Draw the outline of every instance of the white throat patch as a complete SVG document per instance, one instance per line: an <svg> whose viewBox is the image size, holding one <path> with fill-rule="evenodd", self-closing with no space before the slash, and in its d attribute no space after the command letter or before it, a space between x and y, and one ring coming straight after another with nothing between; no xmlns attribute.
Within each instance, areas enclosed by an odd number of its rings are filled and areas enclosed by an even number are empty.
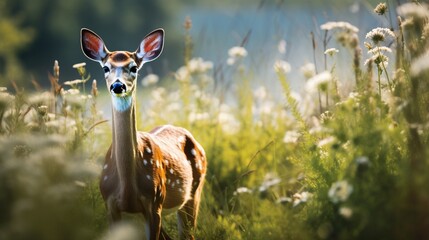
<svg viewBox="0 0 429 240"><path fill-rule="evenodd" d="M112 104L115 110L122 112L127 110L130 108L132 101L132 97L131 95L125 96L113 96L112 94Z"/></svg>

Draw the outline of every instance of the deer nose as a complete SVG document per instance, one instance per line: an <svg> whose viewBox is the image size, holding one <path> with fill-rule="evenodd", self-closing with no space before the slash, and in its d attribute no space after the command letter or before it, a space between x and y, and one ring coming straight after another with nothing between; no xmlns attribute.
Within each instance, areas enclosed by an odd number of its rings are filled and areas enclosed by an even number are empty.
<svg viewBox="0 0 429 240"><path fill-rule="evenodd" d="M110 91L113 93L118 94L125 93L126 91L126 85L121 82L118 80L116 80L110 87Z"/></svg>

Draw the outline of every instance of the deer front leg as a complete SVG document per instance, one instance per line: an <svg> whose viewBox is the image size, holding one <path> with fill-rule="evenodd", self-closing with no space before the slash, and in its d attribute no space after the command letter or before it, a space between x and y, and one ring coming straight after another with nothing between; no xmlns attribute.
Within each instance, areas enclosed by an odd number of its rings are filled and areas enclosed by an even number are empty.
<svg viewBox="0 0 429 240"><path fill-rule="evenodd" d="M144 208L144 210L143 214L145 218L146 224L146 235L148 240L153 240L164 239L168 240L171 239L168 235L162 228L161 223L162 201L164 199L156 199L154 202L150 200L142 200Z"/></svg>
<svg viewBox="0 0 429 240"><path fill-rule="evenodd" d="M109 225L111 226L116 222L120 220L121 220L121 212L118 207L117 201L115 198L111 197L106 201L107 213L108 211Z"/></svg>

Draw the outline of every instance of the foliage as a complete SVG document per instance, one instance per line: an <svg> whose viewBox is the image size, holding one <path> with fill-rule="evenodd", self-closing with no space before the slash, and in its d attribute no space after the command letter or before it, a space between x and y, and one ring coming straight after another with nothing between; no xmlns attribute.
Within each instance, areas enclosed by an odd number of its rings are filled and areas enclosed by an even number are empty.
<svg viewBox="0 0 429 240"><path fill-rule="evenodd" d="M189 33L190 19L186 25L185 64L166 80L158 83L158 77L152 74L143 79L144 88L139 91L139 104L143 102L138 121L139 129L148 130L157 125L170 123L188 128L205 148L209 164L197 228L193 230L197 239L427 239L429 186L427 147L429 139L428 129L429 89L426 79L429 75L427 34L429 12L427 4L407 3L398 7L398 27L376 28L368 33L363 43L355 34L359 29L346 22L328 22L320 27L324 31L325 69L318 74L310 63L301 68L306 79L305 90L300 93L292 92L288 78L291 66L280 58L273 67L283 91L283 98L277 100L270 88L252 85L253 73L244 60L248 53L242 45L231 49L225 70L204 59L192 57L192 39ZM78 80L64 82L60 80L59 69L57 63L50 79L52 92L25 93L17 88L14 93L2 87L0 94L0 208L0 239L136 239L142 235L140 219L131 217L108 233L104 206L98 191L97 175L110 140L110 130L98 108L100 98L95 81L90 94L85 92L83 83L89 79L84 63L75 66L80 76ZM339 51L351 52L355 84L351 92L341 89L339 71L348 70L336 68L334 55ZM164 227L173 237L177 237L176 216L168 215L163 218ZM229 71L233 85L219 86L219 71ZM368 51L366 61L362 61L362 46Z"/></svg>

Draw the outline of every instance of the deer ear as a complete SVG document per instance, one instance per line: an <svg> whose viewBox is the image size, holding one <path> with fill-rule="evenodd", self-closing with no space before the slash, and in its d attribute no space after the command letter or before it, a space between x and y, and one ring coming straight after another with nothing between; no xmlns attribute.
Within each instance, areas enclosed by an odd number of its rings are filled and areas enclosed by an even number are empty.
<svg viewBox="0 0 429 240"><path fill-rule="evenodd" d="M147 35L140 44L139 48L137 49L136 54L137 58L143 63L152 61L156 59L161 53L163 49L164 41L164 30L162 29L157 29Z"/></svg>
<svg viewBox="0 0 429 240"><path fill-rule="evenodd" d="M92 60L97 61L101 63L104 58L106 57L109 52L106 47L102 39L97 34L90 30L82 27L81 32L81 46L82 50L86 57L87 57Z"/></svg>

